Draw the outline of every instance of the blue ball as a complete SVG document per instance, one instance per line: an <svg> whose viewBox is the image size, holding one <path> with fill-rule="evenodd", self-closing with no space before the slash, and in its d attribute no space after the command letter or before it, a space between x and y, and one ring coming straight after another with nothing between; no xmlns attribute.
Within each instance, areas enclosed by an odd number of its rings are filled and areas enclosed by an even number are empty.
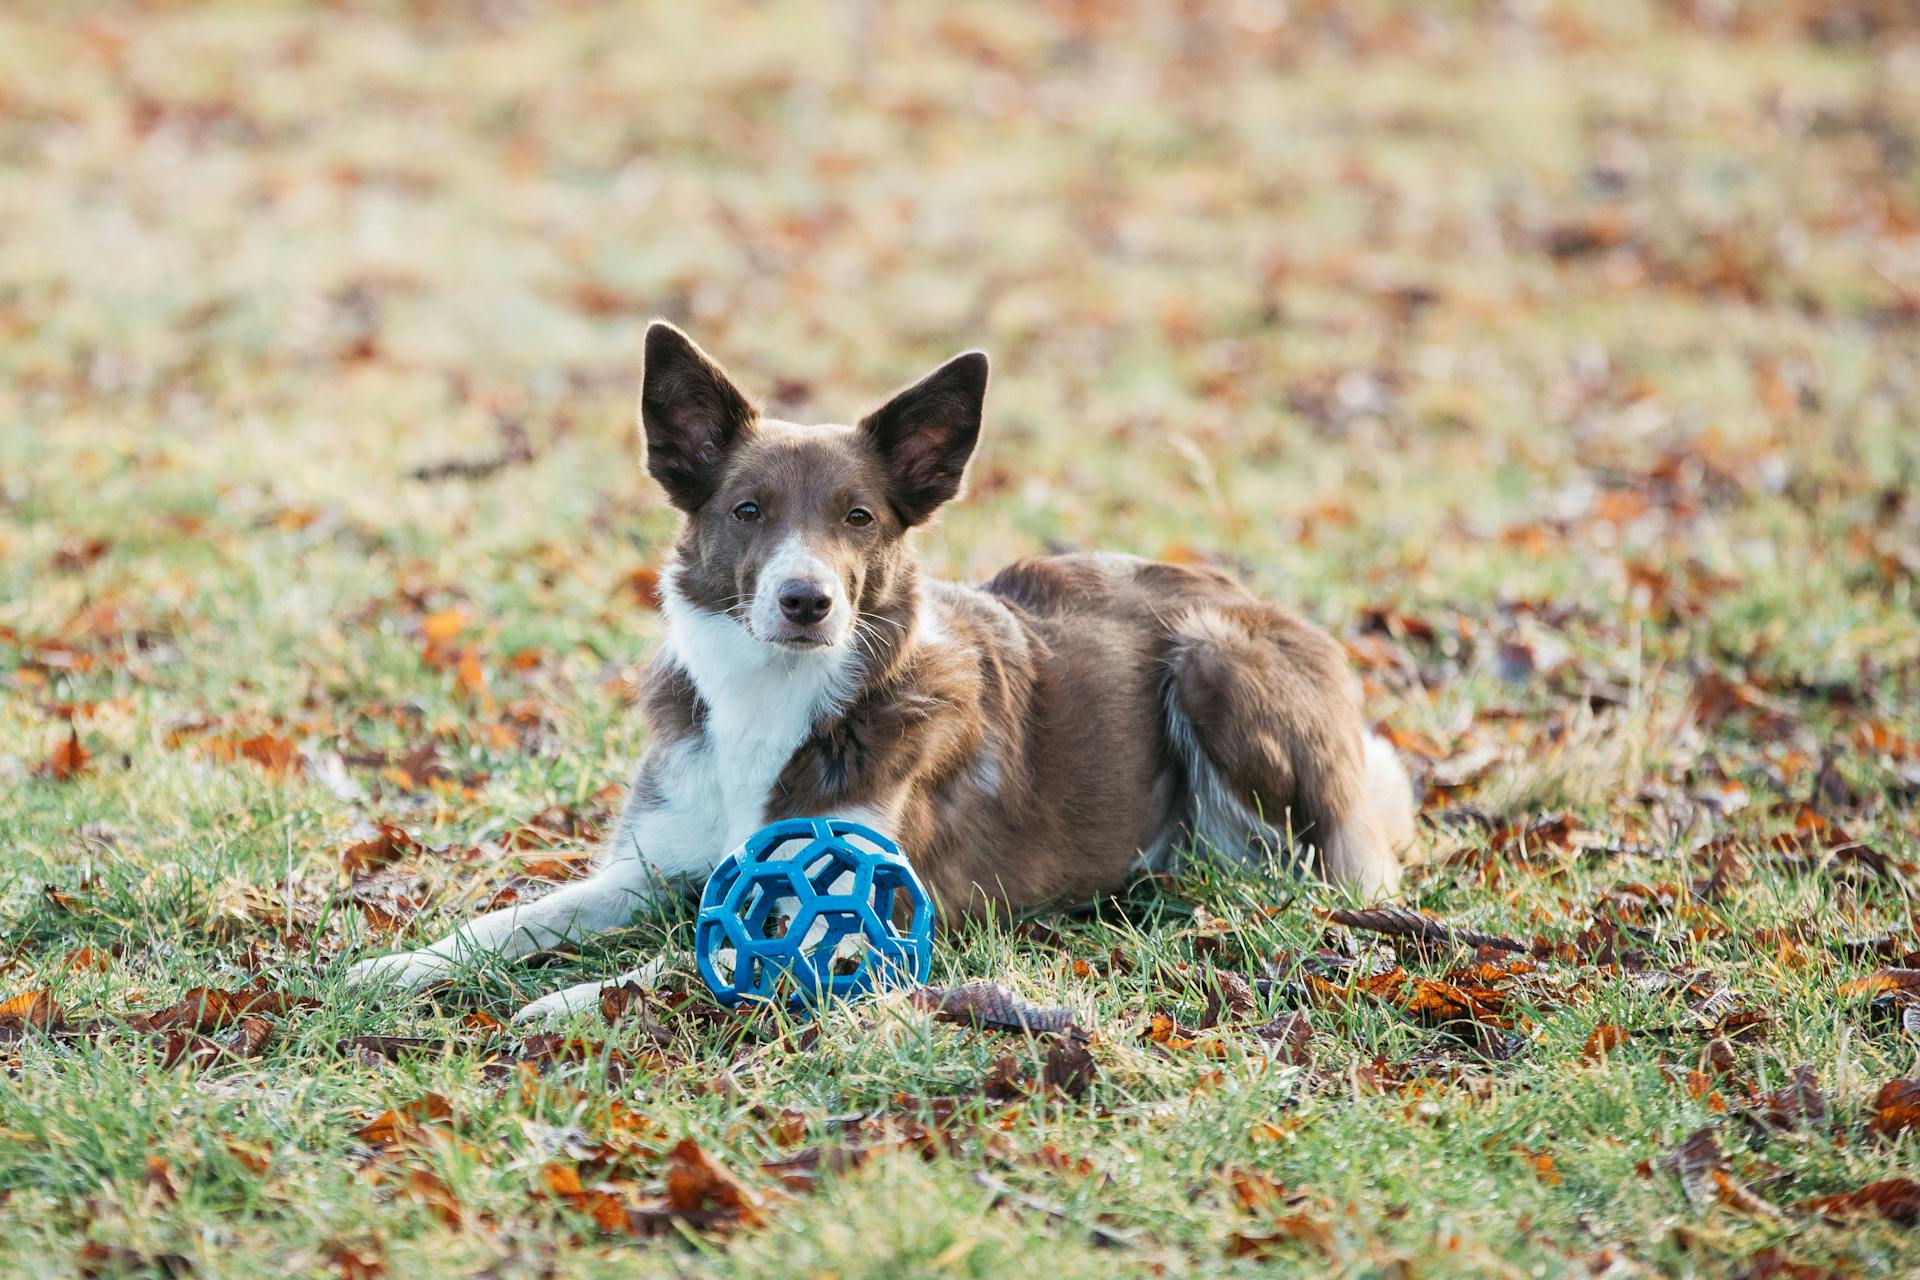
<svg viewBox="0 0 1920 1280"><path fill-rule="evenodd" d="M846 999L889 986L925 983L931 969L933 917L931 899L894 842L861 824L834 818L789 819L763 827L716 867L706 884L696 925L695 954L699 972L721 1004L732 1006L746 1000L782 1002L795 1013L828 998ZM834 973L836 953L852 938L858 961L845 973ZM903 892L912 908L906 929L894 925L896 895Z"/></svg>

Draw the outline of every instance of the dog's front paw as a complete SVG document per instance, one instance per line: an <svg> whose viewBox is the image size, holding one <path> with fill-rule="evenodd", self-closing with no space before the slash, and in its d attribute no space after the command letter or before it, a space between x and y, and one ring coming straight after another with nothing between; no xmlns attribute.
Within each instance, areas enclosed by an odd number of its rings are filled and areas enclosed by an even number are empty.
<svg viewBox="0 0 1920 1280"><path fill-rule="evenodd" d="M513 1014L510 1021L515 1025L544 1022L591 1010L598 1010L601 991L611 984L604 981L593 981L565 988L527 1004Z"/></svg>
<svg viewBox="0 0 1920 1280"><path fill-rule="evenodd" d="M346 980L348 985L358 988L397 987L412 991L418 991L448 976L452 966L445 957L430 951L421 950L374 957L356 962L349 968Z"/></svg>

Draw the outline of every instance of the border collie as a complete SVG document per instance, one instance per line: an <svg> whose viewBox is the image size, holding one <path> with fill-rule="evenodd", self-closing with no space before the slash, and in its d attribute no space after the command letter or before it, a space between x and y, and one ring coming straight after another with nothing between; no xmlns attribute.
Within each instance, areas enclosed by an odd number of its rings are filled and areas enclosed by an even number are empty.
<svg viewBox="0 0 1920 1280"><path fill-rule="evenodd" d="M684 519L662 587L666 635L646 674L643 702L651 738L616 831L590 876L538 899L484 914L430 947L354 964L351 981L423 987L481 956L513 958L626 923L655 894L699 885L719 860L763 824L789 816L840 815L883 830L899 842L947 918L1090 899L1195 844L1230 856L1294 849L1323 876L1364 896L1391 892L1413 832L1412 788L1389 746L1367 732L1341 649L1329 636L1211 569L1104 554L1051 555L1017 562L980 587L922 579L911 535L959 492L980 431L989 361L978 351L957 356L853 425L805 426L766 418L714 361L678 329L659 321L648 330L638 416L648 471ZM522 1020L593 1007L603 983L571 987L521 1009Z"/></svg>

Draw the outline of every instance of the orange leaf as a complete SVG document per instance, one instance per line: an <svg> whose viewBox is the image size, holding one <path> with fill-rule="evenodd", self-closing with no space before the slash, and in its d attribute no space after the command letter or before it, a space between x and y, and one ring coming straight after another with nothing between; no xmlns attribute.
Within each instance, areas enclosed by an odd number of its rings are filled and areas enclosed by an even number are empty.
<svg viewBox="0 0 1920 1280"><path fill-rule="evenodd" d="M55 746L47 759L37 770L40 774L59 782L68 782L87 768L91 757L79 740L76 727L70 719L67 726L67 737Z"/></svg>
<svg viewBox="0 0 1920 1280"><path fill-rule="evenodd" d="M455 639L467 626L467 616L463 610L454 608L425 615L420 621L422 636L432 645L443 646Z"/></svg>
<svg viewBox="0 0 1920 1280"><path fill-rule="evenodd" d="M747 1223L757 1223L763 1216L752 1196L736 1177L708 1157L692 1138L680 1140L669 1154L666 1187L668 1205L676 1211L687 1214L714 1210L734 1214Z"/></svg>
<svg viewBox="0 0 1920 1280"><path fill-rule="evenodd" d="M382 1145L391 1145L417 1132L423 1124L449 1122L453 1114L451 1104L444 1096L430 1092L400 1108L387 1110L357 1131L355 1136L366 1142Z"/></svg>
<svg viewBox="0 0 1920 1280"><path fill-rule="evenodd" d="M1596 1061L1603 1058L1626 1041L1628 1037L1627 1032L1616 1024L1603 1023L1596 1026L1585 1043L1582 1053L1582 1059L1589 1061Z"/></svg>
<svg viewBox="0 0 1920 1280"><path fill-rule="evenodd" d="M0 1026L23 1026L48 1027L63 1020L63 1014L47 989L41 988L23 993L0 1003Z"/></svg>
<svg viewBox="0 0 1920 1280"><path fill-rule="evenodd" d="M88 946L81 946L68 952L62 960L62 967L68 971L79 970L98 972L107 972L112 968L113 958L110 954Z"/></svg>
<svg viewBox="0 0 1920 1280"><path fill-rule="evenodd" d="M399 826L381 822L376 836L348 847L341 855L342 870L349 876L356 878L378 867L396 861L419 848L416 842Z"/></svg>
<svg viewBox="0 0 1920 1280"><path fill-rule="evenodd" d="M563 1197L584 1195L584 1189L576 1166L550 1161L541 1168L542 1183L550 1194Z"/></svg>
<svg viewBox="0 0 1920 1280"><path fill-rule="evenodd" d="M1883 1084L1875 1100L1875 1114L1868 1127L1870 1132L1883 1137L1891 1137L1912 1128L1920 1127L1920 1080L1896 1079Z"/></svg>

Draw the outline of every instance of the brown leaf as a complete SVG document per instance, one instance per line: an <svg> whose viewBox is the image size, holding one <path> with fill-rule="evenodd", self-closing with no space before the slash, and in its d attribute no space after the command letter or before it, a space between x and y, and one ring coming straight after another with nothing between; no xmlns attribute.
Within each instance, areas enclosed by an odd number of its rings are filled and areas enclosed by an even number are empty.
<svg viewBox="0 0 1920 1280"><path fill-rule="evenodd" d="M427 1208L435 1217L448 1226L457 1228L463 1225L465 1216L464 1207L450 1186L437 1175L426 1169L417 1168L409 1171L405 1182L399 1190L399 1194Z"/></svg>
<svg viewBox="0 0 1920 1280"><path fill-rule="evenodd" d="M1210 970L1207 1003L1198 1026L1203 1031L1217 1027L1227 1015L1236 1020L1251 1017L1256 1007L1252 987L1243 976L1232 970L1215 968Z"/></svg>
<svg viewBox="0 0 1920 1280"><path fill-rule="evenodd" d="M1841 984L1837 993L1843 997L1850 997L1888 993L1908 993L1920 998L1920 969L1902 968L1882 968L1865 977L1853 979Z"/></svg>
<svg viewBox="0 0 1920 1280"><path fill-rule="evenodd" d="M179 1199L179 1191L172 1168L164 1158L152 1154L145 1159L145 1185L154 1192L157 1199L164 1203L173 1203Z"/></svg>
<svg viewBox="0 0 1920 1280"><path fill-rule="evenodd" d="M1082 1097L1099 1073L1098 1065L1085 1045L1076 1038L1056 1037L1048 1050L1041 1078L1041 1085L1074 1099Z"/></svg>
<svg viewBox="0 0 1920 1280"><path fill-rule="evenodd" d="M325 1247L325 1254L342 1280L383 1280L388 1275L383 1246L376 1240L362 1240L353 1242L329 1242Z"/></svg>
<svg viewBox="0 0 1920 1280"><path fill-rule="evenodd" d="M1587 1061L1599 1061L1628 1040L1628 1033L1616 1024L1603 1023L1595 1026L1584 1046L1581 1057Z"/></svg>
<svg viewBox="0 0 1920 1280"><path fill-rule="evenodd" d="M1473 946L1486 946L1513 952L1528 952L1528 945L1507 937L1459 929L1405 908L1387 907L1361 910L1337 909L1328 914L1332 922L1365 931L1437 945L1460 943Z"/></svg>
<svg viewBox="0 0 1920 1280"><path fill-rule="evenodd" d="M1078 1034L1074 1012L1064 1006L1037 1006L995 983L976 982L945 989L924 986L913 993L911 999L916 1006L934 1011L936 1020L998 1031L1063 1034Z"/></svg>
<svg viewBox="0 0 1920 1280"><path fill-rule="evenodd" d="M1852 1271L1795 1262L1773 1248L1764 1249L1747 1259L1747 1265L1734 1280L1851 1280Z"/></svg>
<svg viewBox="0 0 1920 1280"><path fill-rule="evenodd" d="M1335 1255L1335 1237L1332 1227L1323 1219L1303 1210L1276 1219L1271 1225L1272 1229L1260 1234L1236 1233L1230 1240L1227 1251L1229 1256L1239 1258L1266 1258L1272 1256L1284 1245L1302 1245L1328 1259Z"/></svg>
<svg viewBox="0 0 1920 1280"><path fill-rule="evenodd" d="M174 1031L159 1042L159 1057L162 1065L170 1068L185 1064L198 1068L208 1068L230 1060L240 1060L259 1056L271 1038L272 1024L263 1018L246 1018L218 1039L183 1030Z"/></svg>
<svg viewBox="0 0 1920 1280"><path fill-rule="evenodd" d="M669 1154L666 1181L668 1206L676 1212L690 1215L713 1210L732 1216L749 1225L760 1223L764 1215L753 1197L734 1175L713 1161L691 1137L678 1142Z"/></svg>
<svg viewBox="0 0 1920 1280"><path fill-rule="evenodd" d="M1713 1127L1709 1125L1696 1130L1683 1143L1666 1154L1662 1161L1677 1174L1688 1199L1697 1205L1707 1203L1716 1189L1709 1174L1723 1166L1723 1159Z"/></svg>
<svg viewBox="0 0 1920 1280"><path fill-rule="evenodd" d="M22 1029L29 1027L44 1029L50 1028L64 1021L63 1014L47 988L39 988L19 994L0 1003L0 1028Z"/></svg>
<svg viewBox="0 0 1920 1280"><path fill-rule="evenodd" d="M270 776L278 777L298 771L302 764L302 758L295 743L288 739L264 733L246 738L223 737L207 739L205 746L214 758L223 762L244 759L260 767Z"/></svg>
<svg viewBox="0 0 1920 1280"><path fill-rule="evenodd" d="M1890 1137L1920 1125L1920 1081L1907 1079L1895 1079L1884 1084L1876 1097L1874 1119L1869 1123L1868 1131L1877 1136Z"/></svg>
<svg viewBox="0 0 1920 1280"><path fill-rule="evenodd" d="M61 967L68 971L109 972L114 962L113 954L88 946L81 946L69 951L62 959Z"/></svg>
<svg viewBox="0 0 1920 1280"><path fill-rule="evenodd" d="M138 1030L180 1030L206 1033L220 1030L246 1017L278 1017L297 1009L317 1007L318 1001L308 997L293 997L256 983L240 991L227 991L205 987L189 989L176 1004L156 1012L131 1019L129 1025Z"/></svg>
<svg viewBox="0 0 1920 1280"><path fill-rule="evenodd" d="M1816 1073L1809 1064L1796 1067L1791 1083L1748 1101L1745 1105L1747 1109L1758 1113L1767 1124L1779 1130L1792 1130L1804 1123L1810 1126L1817 1126L1825 1122L1827 1112L1825 1100L1818 1087Z"/></svg>
<svg viewBox="0 0 1920 1280"><path fill-rule="evenodd" d="M79 740L76 726L70 718L67 723L67 736L56 744L45 761L39 766L36 772L57 782L69 782L88 768L91 757Z"/></svg>
<svg viewBox="0 0 1920 1280"><path fill-rule="evenodd" d="M584 1189L577 1166L569 1163L549 1162L541 1168L541 1182L549 1194L564 1197L584 1195Z"/></svg>
<svg viewBox="0 0 1920 1280"><path fill-rule="evenodd" d="M1173 1050L1191 1049L1199 1042L1197 1035L1192 1029L1184 1027L1167 1014L1155 1012L1151 1014L1146 1025L1139 1033L1142 1040Z"/></svg>
<svg viewBox="0 0 1920 1280"><path fill-rule="evenodd" d="M341 855L342 870L351 878L358 878L380 867L402 859L417 851L420 847L404 829L388 823L380 823L375 837L349 846Z"/></svg>
<svg viewBox="0 0 1920 1280"><path fill-rule="evenodd" d="M1271 1045L1276 1058L1291 1065L1311 1067L1314 1060L1311 1045L1313 1031L1307 1013L1291 1011L1253 1029L1256 1036Z"/></svg>
<svg viewBox="0 0 1920 1280"><path fill-rule="evenodd" d="M454 1115L451 1103L443 1096L433 1091L401 1107L387 1110L358 1130L355 1136L365 1142L385 1146L392 1145L418 1132L423 1125L449 1123Z"/></svg>
<svg viewBox="0 0 1920 1280"><path fill-rule="evenodd" d="M1735 1179L1724 1168L1714 1168L1709 1172L1717 1200L1727 1207L1759 1217L1774 1218L1783 1216L1778 1208Z"/></svg>
<svg viewBox="0 0 1920 1280"><path fill-rule="evenodd" d="M1892 1178L1867 1184L1852 1192L1811 1198L1795 1206L1800 1209L1833 1217L1842 1217L1871 1212L1904 1226L1912 1227L1920 1220L1920 1184L1908 1178Z"/></svg>

